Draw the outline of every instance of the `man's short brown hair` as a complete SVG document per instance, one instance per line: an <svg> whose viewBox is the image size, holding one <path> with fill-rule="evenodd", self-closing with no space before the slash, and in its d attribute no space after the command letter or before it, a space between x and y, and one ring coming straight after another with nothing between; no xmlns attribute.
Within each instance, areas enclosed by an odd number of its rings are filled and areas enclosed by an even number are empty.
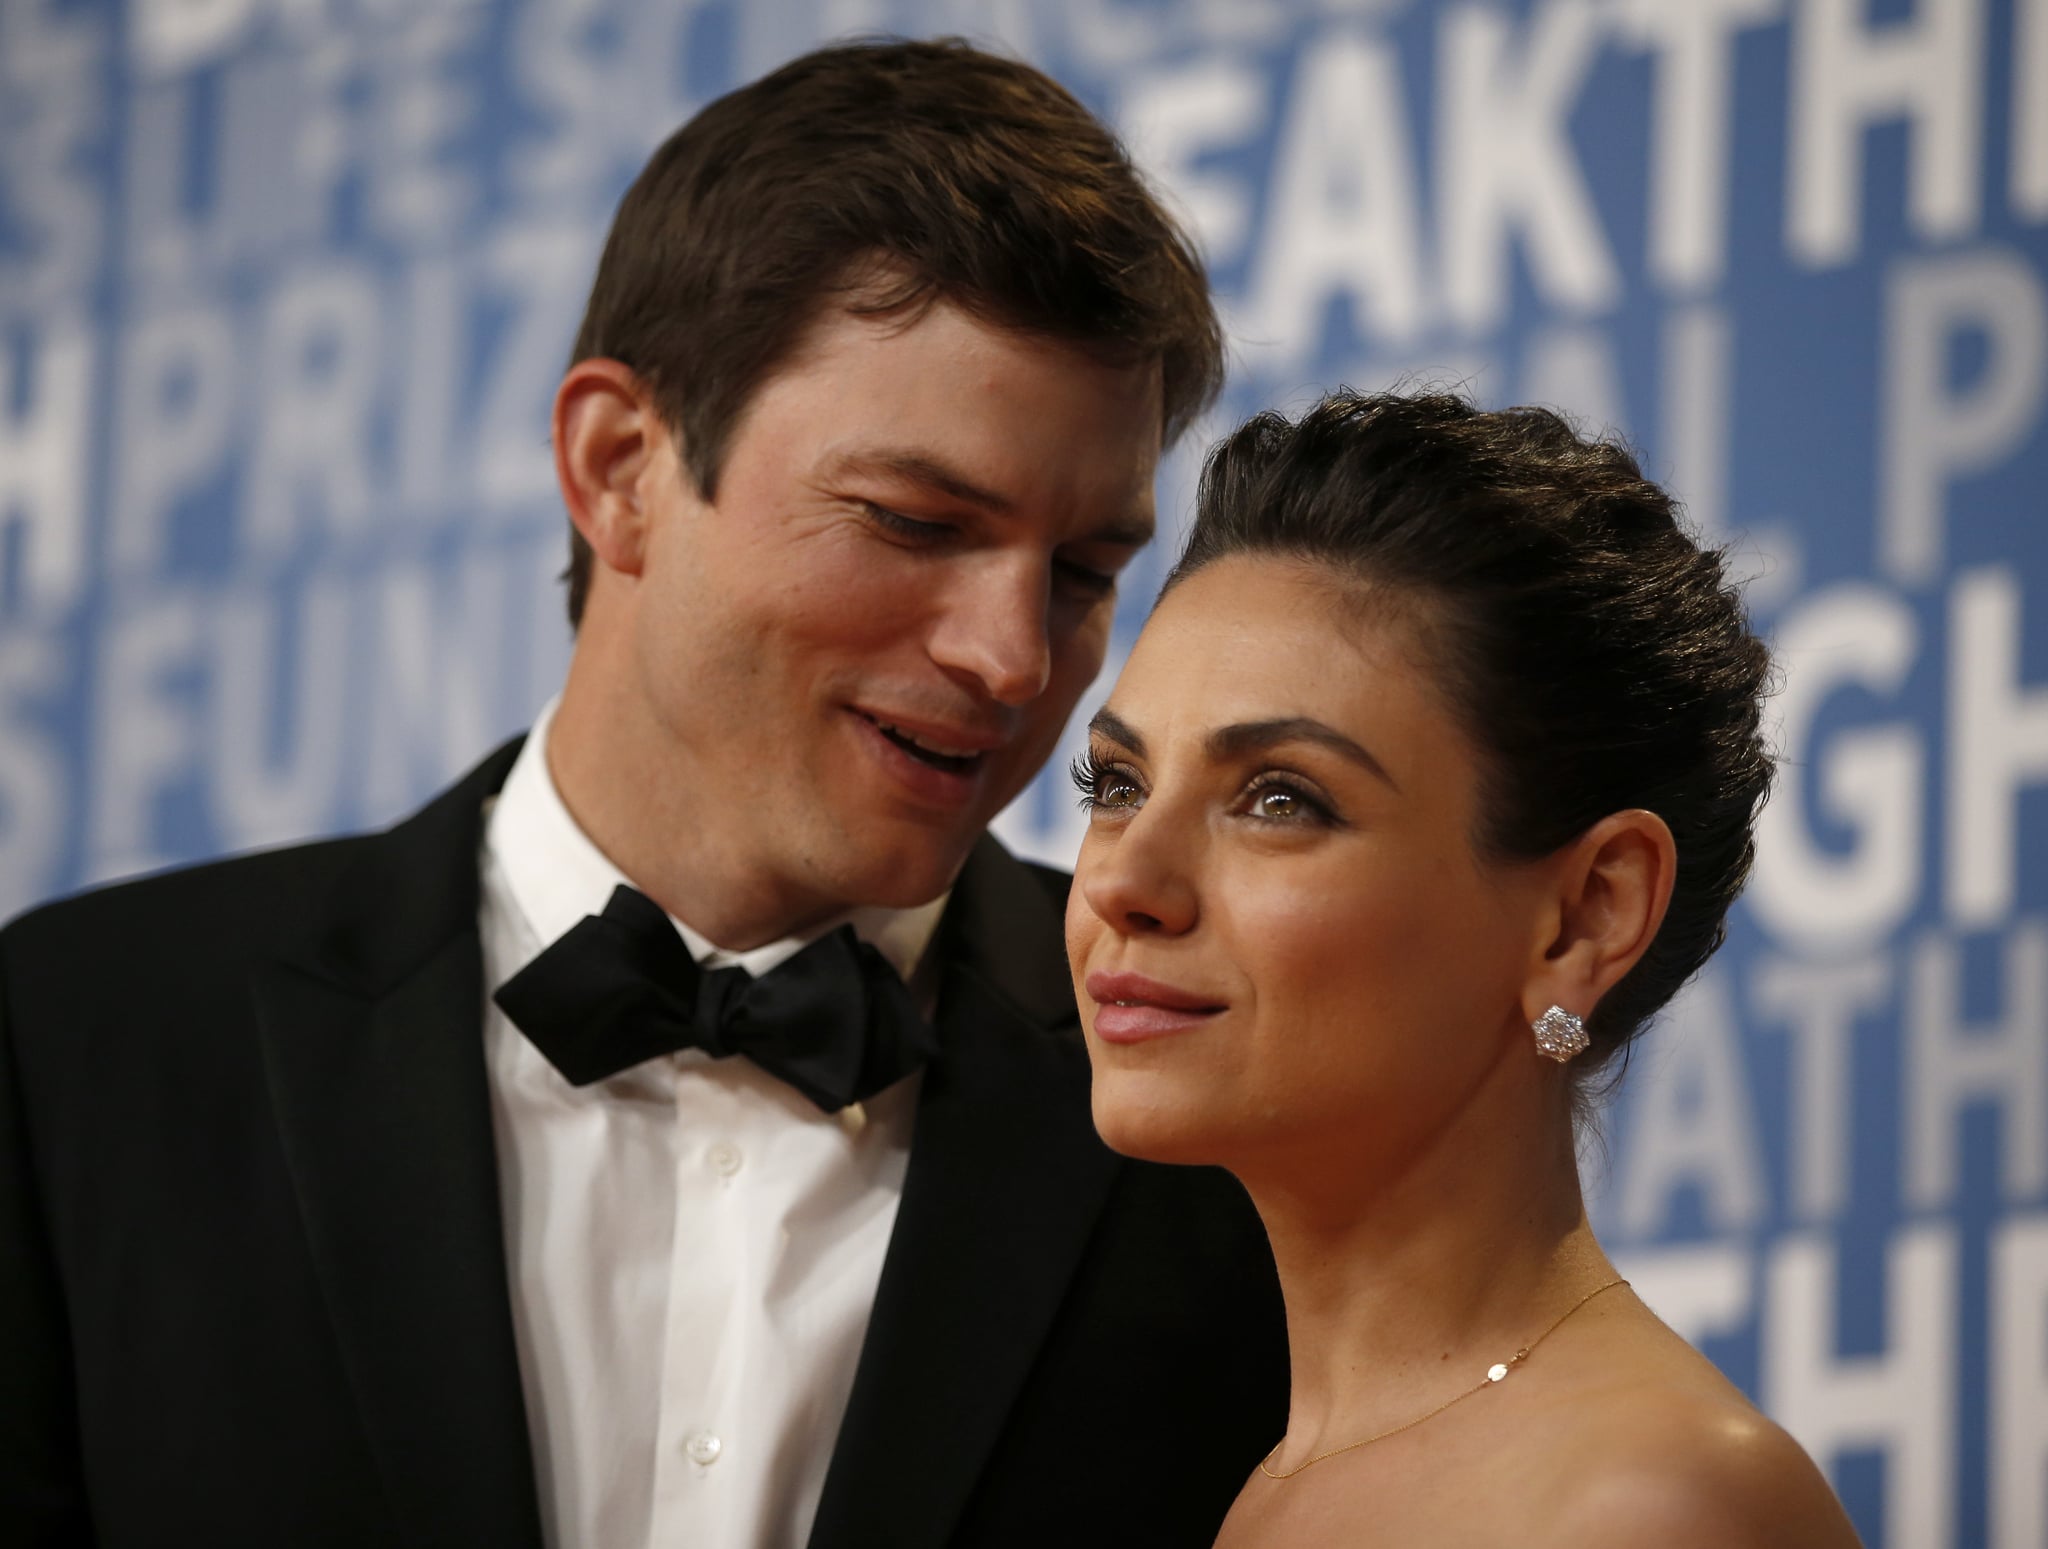
<svg viewBox="0 0 2048 1549"><path fill-rule="evenodd" d="M941 299L1000 326L1062 340L1108 361L1161 364L1165 437L1170 443L1214 397L1222 377L1222 341L1200 261L1187 238L1155 200L1114 135L1067 91L1035 68L953 41L849 43L808 54L709 105L660 147L624 197L605 245L573 357L618 359L648 382L702 497L713 499L728 437L754 392L787 359L832 298L853 312L908 316ZM592 553L573 528L568 614L579 623L588 588Z"/></svg>

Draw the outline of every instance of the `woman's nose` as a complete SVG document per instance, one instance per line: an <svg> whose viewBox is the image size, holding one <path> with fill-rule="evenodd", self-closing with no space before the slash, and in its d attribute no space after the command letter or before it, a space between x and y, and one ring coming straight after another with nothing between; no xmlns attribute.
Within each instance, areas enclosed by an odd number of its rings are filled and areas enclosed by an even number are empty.
<svg viewBox="0 0 2048 1549"><path fill-rule="evenodd" d="M1177 833L1167 810L1150 804L1132 817L1113 835L1093 836L1083 847L1077 866L1076 882L1092 911L1110 928L1125 935L1180 935L1194 927L1200 915L1199 892L1192 872L1198 839Z"/></svg>

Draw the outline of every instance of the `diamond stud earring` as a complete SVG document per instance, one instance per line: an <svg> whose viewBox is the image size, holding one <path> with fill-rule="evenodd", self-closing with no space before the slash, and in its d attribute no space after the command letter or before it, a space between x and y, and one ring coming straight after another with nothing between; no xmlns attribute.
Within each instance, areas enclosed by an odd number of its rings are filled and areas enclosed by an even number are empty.
<svg viewBox="0 0 2048 1549"><path fill-rule="evenodd" d="M1557 1005L1552 1005L1531 1026L1539 1052L1560 1063L1565 1063L1586 1049L1590 1041L1581 1018Z"/></svg>

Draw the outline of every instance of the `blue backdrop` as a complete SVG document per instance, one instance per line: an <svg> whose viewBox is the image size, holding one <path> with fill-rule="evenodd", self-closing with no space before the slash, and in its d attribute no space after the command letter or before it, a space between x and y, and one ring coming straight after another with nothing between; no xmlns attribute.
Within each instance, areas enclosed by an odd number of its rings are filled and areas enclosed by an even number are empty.
<svg viewBox="0 0 2048 1549"><path fill-rule="evenodd" d="M1118 124L1200 234L1228 309L1237 362L1224 407L1163 474L1163 508L1185 512L1197 446L1250 409L1407 377L1462 382L1490 401L1545 401L1627 434L1708 531L1732 541L1786 675L1776 709L1784 767L1755 882L1724 954L1649 1041L1588 1160L1604 1235L1651 1300L1822 1459L1871 1546L2048 1545L2048 608L2048 0L1548 0L1430 5L1393 0L754 0L0 0L0 916L91 879L395 817L532 715L567 660L546 413L612 203L654 143L710 97L825 38L858 29L970 33L1040 61ZM1065 859L1079 824L1056 778L1034 786L1001 823L1013 843ZM1141 564L1118 630L1127 647L1170 549Z"/></svg>

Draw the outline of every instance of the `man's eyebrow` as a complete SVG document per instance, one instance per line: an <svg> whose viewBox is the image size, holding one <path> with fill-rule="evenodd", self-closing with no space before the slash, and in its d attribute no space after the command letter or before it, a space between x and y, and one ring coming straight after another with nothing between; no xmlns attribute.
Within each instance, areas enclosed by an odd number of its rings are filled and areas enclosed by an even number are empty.
<svg viewBox="0 0 2048 1549"><path fill-rule="evenodd" d="M1360 743L1324 723L1309 717L1287 717L1235 724L1217 729L1206 739L1209 757L1218 761L1234 760L1290 741L1305 741L1329 750L1360 766L1397 792L1400 788L1380 761Z"/></svg>
<svg viewBox="0 0 2048 1549"><path fill-rule="evenodd" d="M931 489L960 502L1001 515L1010 512L1015 504L1009 497L977 484L942 460L918 451L884 449L848 452L832 463L831 473L841 476L862 472L890 476Z"/></svg>
<svg viewBox="0 0 2048 1549"><path fill-rule="evenodd" d="M892 477L930 489L962 503L999 515L1011 514L1017 504L1011 497L977 484L943 460L922 452L902 448L847 452L832 463L829 472L836 477L865 473ZM1157 525L1150 513L1138 512L1113 518L1082 541L1141 549L1152 540Z"/></svg>
<svg viewBox="0 0 2048 1549"><path fill-rule="evenodd" d="M1113 519L1086 537L1084 541L1141 549L1152 540L1156 530L1156 522L1151 515L1144 513L1134 513Z"/></svg>
<svg viewBox="0 0 2048 1549"><path fill-rule="evenodd" d="M1108 707L1104 706L1095 713L1089 724L1091 734L1099 735L1141 758L1145 752L1144 739L1138 732Z"/></svg>

